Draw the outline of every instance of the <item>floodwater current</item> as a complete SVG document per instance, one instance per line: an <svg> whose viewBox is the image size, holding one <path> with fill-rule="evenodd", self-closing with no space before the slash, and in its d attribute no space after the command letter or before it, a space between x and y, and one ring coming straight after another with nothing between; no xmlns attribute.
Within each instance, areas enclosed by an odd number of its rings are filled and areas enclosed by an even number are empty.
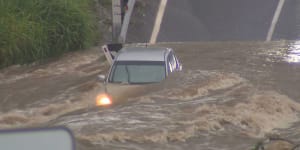
<svg viewBox="0 0 300 150"><path fill-rule="evenodd" d="M294 41L279 41L275 42L224 42L182 43L165 43L149 46L172 47L183 64L183 71L171 76L158 87L140 95L129 98L127 103L105 108L95 107L95 98L103 89L103 85L97 81L96 76L107 72L109 66L103 62L104 58L97 47L89 51L68 54L58 60L42 64L35 64L28 66L13 66L0 71L0 129L22 127L51 126L66 126L72 130L77 140L77 148L81 150L108 149L124 150L197 149L212 150L216 149L233 150L251 149L257 141L272 134L278 135L296 142L300 142L299 134L300 128L299 114L300 110L300 79L300 42ZM147 84L143 88L148 89Z"/></svg>

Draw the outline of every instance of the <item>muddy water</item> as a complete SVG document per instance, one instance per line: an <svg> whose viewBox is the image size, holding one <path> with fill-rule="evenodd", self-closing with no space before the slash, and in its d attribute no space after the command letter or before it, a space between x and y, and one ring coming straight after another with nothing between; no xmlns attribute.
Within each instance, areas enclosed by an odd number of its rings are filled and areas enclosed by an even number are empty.
<svg viewBox="0 0 300 150"><path fill-rule="evenodd" d="M98 108L94 106L94 97L103 89L102 85L97 83L95 78L96 74L107 71L107 64L101 63L97 49L91 51L87 53L71 54L57 61L40 66L36 65L25 67L13 67L1 71L0 90L1 107L0 122L1 128L32 126L47 126L62 125L71 128L78 139L78 148L83 150L96 149L213 149L251 149L256 141L270 134L277 134L300 142L298 132L300 128L299 118L300 106L299 102L300 94L298 89L300 89L299 42L285 41L268 43L255 42L185 43L161 44L157 46L173 47L183 64L183 72L171 76L156 89L152 88L145 94L130 98L128 103L108 108Z"/></svg>

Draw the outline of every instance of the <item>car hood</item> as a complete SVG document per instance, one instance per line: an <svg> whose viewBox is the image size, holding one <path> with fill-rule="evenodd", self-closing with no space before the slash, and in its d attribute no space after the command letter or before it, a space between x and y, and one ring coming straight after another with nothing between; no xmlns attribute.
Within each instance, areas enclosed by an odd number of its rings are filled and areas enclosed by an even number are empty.
<svg viewBox="0 0 300 150"><path fill-rule="evenodd" d="M105 92L111 97L114 104L118 104L128 102L129 99L132 98L144 95L144 94L154 90L155 88L159 86L159 83L147 84L122 84L110 83L106 83L105 88Z"/></svg>
<svg viewBox="0 0 300 150"><path fill-rule="evenodd" d="M173 74L168 76L168 78L163 81L159 83L143 84L124 84L110 83L106 83L105 86L105 92L111 97L114 104L121 103L125 103L129 101L130 99L148 94L170 88L177 87L180 85L182 80L185 75L183 74L179 74L175 73Z"/></svg>

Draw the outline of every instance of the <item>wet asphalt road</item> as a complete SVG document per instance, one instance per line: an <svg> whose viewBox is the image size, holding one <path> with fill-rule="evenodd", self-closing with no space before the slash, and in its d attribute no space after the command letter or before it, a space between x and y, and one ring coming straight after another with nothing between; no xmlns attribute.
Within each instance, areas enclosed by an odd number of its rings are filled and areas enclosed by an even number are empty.
<svg viewBox="0 0 300 150"><path fill-rule="evenodd" d="M257 0L228 0L224 1L216 0L190 0L186 1L178 0L170 0L168 4L162 26L158 41L165 41L163 42L172 41L217 41L228 40L232 41L239 40L265 40L274 13L277 6L278 0L263 0L265 1Z"/></svg>
<svg viewBox="0 0 300 150"><path fill-rule="evenodd" d="M273 36L273 40L280 40L284 39L291 40L299 40L300 38L300 1L298 0L287 0L284 6L279 20L275 31Z"/></svg>
<svg viewBox="0 0 300 150"><path fill-rule="evenodd" d="M216 0L169 0L165 12L158 37L157 42L211 41L265 41L275 12L278 4L278 0L228 0L224 1ZM273 35L272 40L295 40L299 39L300 25L300 19L299 15L300 9L300 1L296 0L286 0L284 5ZM155 18L155 12L159 4L159 0L155 0L150 4L144 4L145 13L138 15L137 11L135 14L137 21L133 21L129 30L129 35L133 33L138 33L138 38L129 37L127 42L149 42Z"/></svg>
<svg viewBox="0 0 300 150"><path fill-rule="evenodd" d="M149 41L151 36L155 19L157 13L158 7L160 0L154 0L148 1L144 0L146 1L138 1L135 6L135 10L132 15L129 27L128 28L128 32L126 42L129 43L136 43L134 42L146 43Z"/></svg>

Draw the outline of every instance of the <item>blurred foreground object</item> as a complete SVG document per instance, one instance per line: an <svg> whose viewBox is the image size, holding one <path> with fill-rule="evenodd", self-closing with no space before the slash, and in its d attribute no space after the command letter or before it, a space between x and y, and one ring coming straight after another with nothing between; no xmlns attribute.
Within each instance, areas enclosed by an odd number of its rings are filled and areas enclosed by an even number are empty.
<svg viewBox="0 0 300 150"><path fill-rule="evenodd" d="M55 128L43 128L23 129L1 130L0 133L0 149L5 150L75 150L75 147L74 138L70 130L67 129L63 127L57 127Z"/></svg>

